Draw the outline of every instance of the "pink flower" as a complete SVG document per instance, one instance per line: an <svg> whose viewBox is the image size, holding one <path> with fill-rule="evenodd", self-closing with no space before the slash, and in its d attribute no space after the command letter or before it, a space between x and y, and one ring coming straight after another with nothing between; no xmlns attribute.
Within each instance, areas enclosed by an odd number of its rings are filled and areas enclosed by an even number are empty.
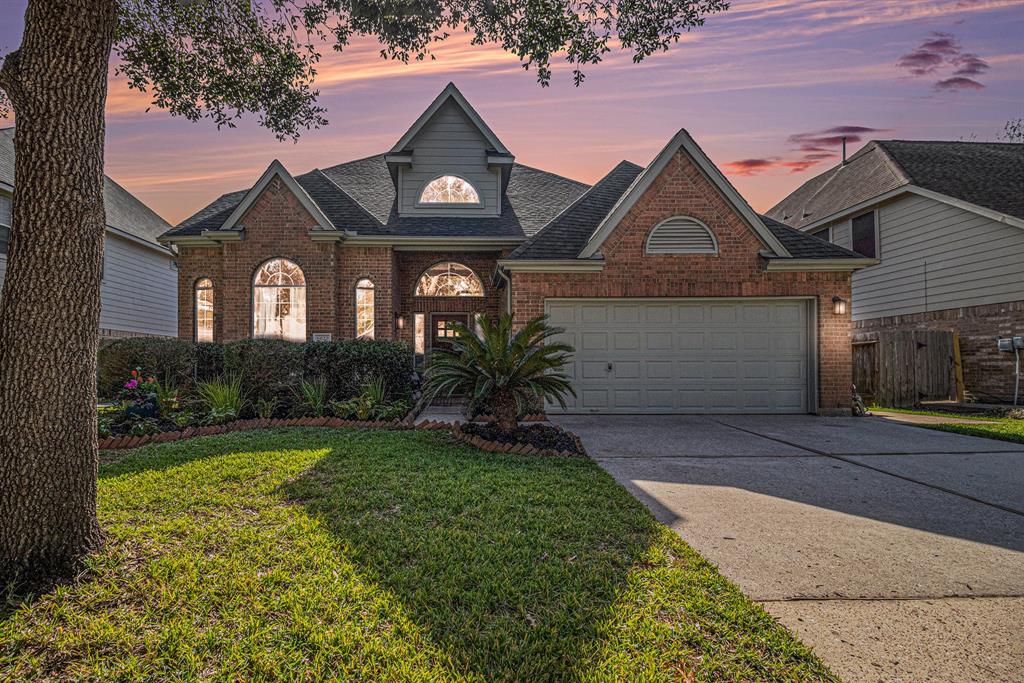
<svg viewBox="0 0 1024 683"><path fill-rule="evenodd" d="M124 388L127 389L134 389L137 387L138 383L136 379L132 379L125 383Z"/></svg>

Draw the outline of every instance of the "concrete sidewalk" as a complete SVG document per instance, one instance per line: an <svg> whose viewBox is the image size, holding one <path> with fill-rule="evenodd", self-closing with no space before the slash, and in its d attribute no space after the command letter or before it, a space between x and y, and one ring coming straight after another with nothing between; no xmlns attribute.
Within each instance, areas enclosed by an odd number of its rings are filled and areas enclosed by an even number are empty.
<svg viewBox="0 0 1024 683"><path fill-rule="evenodd" d="M562 416L554 421L579 434L592 457L748 594L809 643L840 676L849 681L1020 681L1024 644L1020 636L1024 615L1024 446L917 428L881 419L821 418L810 416Z"/></svg>

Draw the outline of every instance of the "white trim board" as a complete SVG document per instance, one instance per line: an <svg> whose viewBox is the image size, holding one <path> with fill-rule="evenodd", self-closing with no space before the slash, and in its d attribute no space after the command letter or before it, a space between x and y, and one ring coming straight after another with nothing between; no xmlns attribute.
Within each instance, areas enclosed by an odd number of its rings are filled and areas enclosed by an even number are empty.
<svg viewBox="0 0 1024 683"><path fill-rule="evenodd" d="M649 188L675 155L676 151L682 148L723 196L745 220L764 244L775 256L790 257L790 253L767 227L755 212L704 153L685 129L680 129L649 165L634 181L598 226L580 254L578 258L592 258L607 238L644 193Z"/></svg>

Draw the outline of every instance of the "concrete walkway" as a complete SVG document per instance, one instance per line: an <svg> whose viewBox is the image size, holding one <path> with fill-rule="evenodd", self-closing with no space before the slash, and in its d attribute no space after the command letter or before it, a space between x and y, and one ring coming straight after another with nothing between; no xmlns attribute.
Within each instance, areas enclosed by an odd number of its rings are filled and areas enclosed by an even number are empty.
<svg viewBox="0 0 1024 683"><path fill-rule="evenodd" d="M732 580L816 650L838 675L849 681L1020 681L1024 648L1024 446L916 428L877 418L818 418L811 416L711 416L707 417L563 416L554 421L580 434L591 456Z"/></svg>

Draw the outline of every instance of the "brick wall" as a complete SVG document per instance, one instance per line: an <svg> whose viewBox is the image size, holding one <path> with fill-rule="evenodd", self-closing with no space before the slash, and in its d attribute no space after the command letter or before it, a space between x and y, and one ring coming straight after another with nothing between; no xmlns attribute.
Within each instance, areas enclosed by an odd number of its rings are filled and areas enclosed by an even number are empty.
<svg viewBox="0 0 1024 683"><path fill-rule="evenodd" d="M848 412L851 377L850 315L837 316L833 313L832 296L850 300L850 273L793 273L767 272L758 253L764 245L681 150L633 207L602 247L606 265L601 273L513 273L512 278L513 316L520 322L543 313L546 297L701 297L809 296L818 298L819 409L824 413ZM714 232L720 246L718 255L646 255L643 250L648 232L662 220L675 215L687 215L701 220Z"/></svg>
<svg viewBox="0 0 1024 683"><path fill-rule="evenodd" d="M486 313L492 315L498 314L504 292L493 285L491 279L496 268L496 261L501 256L501 252L451 251L396 251L395 310L407 318L407 324L400 334L401 339L411 342L413 338L413 313L444 313ZM437 263L448 261L458 262L472 269L481 280L484 290L484 297L415 297L414 293L418 279L426 269Z"/></svg>
<svg viewBox="0 0 1024 683"><path fill-rule="evenodd" d="M338 339L350 339L355 337L355 290L357 282L365 277L374 283L375 325L375 339L389 339L393 336L395 294L393 288L395 253L390 247L382 247L341 247L340 252L338 298L339 323L335 334Z"/></svg>
<svg viewBox="0 0 1024 683"><path fill-rule="evenodd" d="M307 232L317 223L279 178L275 178L239 222L245 227L244 240L226 243L214 248L183 247L179 256L179 337L194 339L194 296L191 290L197 278L208 277L213 281L214 293L215 341L226 342L250 337L252 330L252 283L256 270L267 260L278 257L293 261L302 269L306 280L307 335L322 332L338 333L337 267L339 247L334 243L316 243L310 240Z"/></svg>
<svg viewBox="0 0 1024 683"><path fill-rule="evenodd" d="M1024 300L1003 303L876 318L854 322L853 329L855 339L871 339L873 333L881 329L896 330L955 330L959 332L965 389L981 401L1012 400L1014 385L1014 354L998 352L996 338L1024 334Z"/></svg>

